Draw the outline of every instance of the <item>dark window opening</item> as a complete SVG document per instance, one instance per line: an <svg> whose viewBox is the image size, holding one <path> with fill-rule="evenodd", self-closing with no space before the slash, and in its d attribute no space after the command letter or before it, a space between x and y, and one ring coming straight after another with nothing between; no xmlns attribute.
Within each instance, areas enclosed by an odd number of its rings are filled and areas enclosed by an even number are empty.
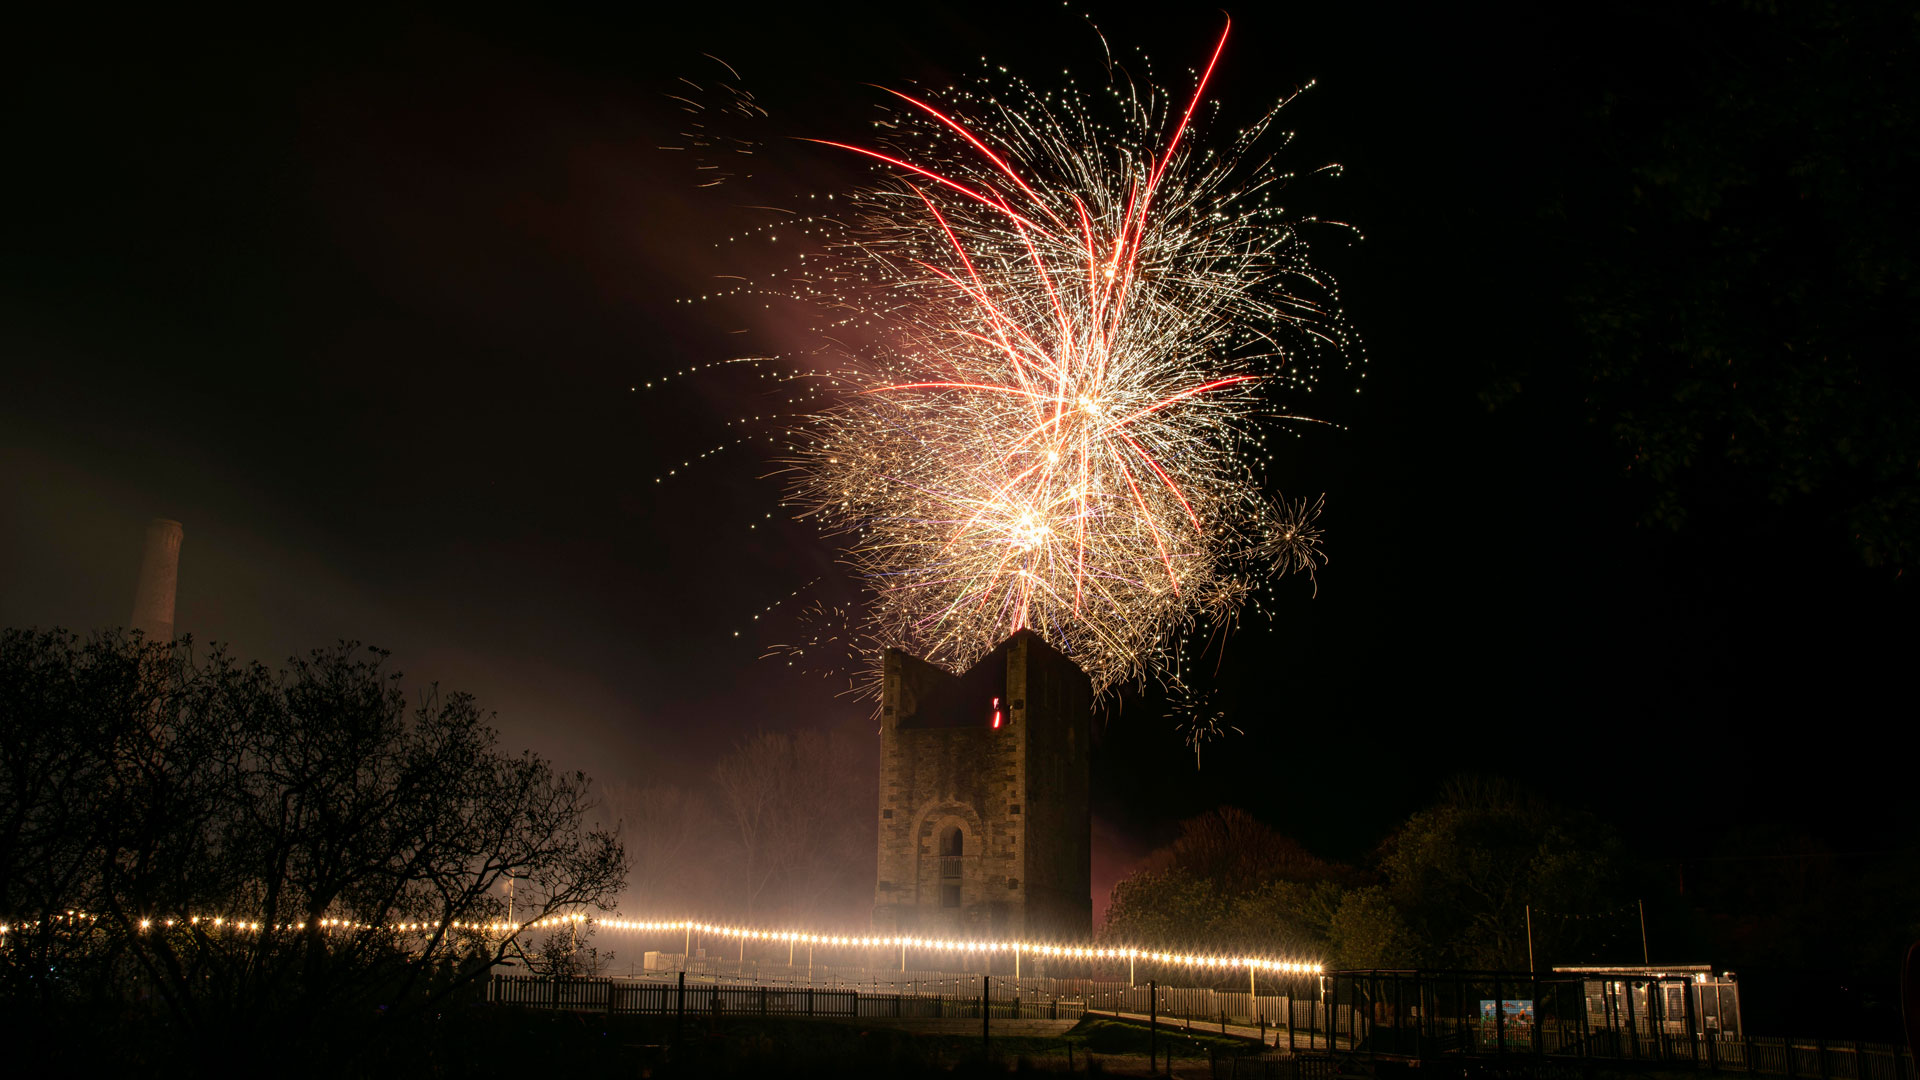
<svg viewBox="0 0 1920 1080"><path fill-rule="evenodd" d="M882 809L881 815L883 819L891 819L893 815L892 809Z"/></svg>
<svg viewBox="0 0 1920 1080"><path fill-rule="evenodd" d="M957 858L963 855L964 839L961 830L957 827L950 827L941 833L939 844L939 854L943 857Z"/></svg>

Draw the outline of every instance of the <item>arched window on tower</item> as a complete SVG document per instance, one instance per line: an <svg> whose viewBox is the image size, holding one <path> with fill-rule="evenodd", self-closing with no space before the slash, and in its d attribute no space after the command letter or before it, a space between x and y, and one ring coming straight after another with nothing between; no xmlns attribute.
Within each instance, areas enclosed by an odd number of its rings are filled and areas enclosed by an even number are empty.
<svg viewBox="0 0 1920 1080"><path fill-rule="evenodd" d="M938 852L941 907L946 908L959 908L961 903L962 859L964 855L964 837L959 827L951 826L940 832L938 840Z"/></svg>

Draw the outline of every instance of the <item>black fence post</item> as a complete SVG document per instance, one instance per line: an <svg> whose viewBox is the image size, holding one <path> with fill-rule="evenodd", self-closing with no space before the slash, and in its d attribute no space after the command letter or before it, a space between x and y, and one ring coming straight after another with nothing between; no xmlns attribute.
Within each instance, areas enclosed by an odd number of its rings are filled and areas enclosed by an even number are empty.
<svg viewBox="0 0 1920 1080"><path fill-rule="evenodd" d="M1579 1010L1580 1022L1581 1056L1583 1059L1591 1056L1592 1051L1591 1042L1592 1036L1590 1010L1590 1000L1587 995L1585 979L1581 981L1580 988ZM1604 993L1602 999L1603 1015L1605 1007Z"/></svg>
<svg viewBox="0 0 1920 1080"><path fill-rule="evenodd" d="M1697 983L1685 983L1683 987L1683 1000L1686 1024L1694 1066L1698 1067L1700 1055L1699 1046L1702 1026L1699 1022L1699 1012L1696 1006Z"/></svg>
<svg viewBox="0 0 1920 1080"><path fill-rule="evenodd" d="M1457 1031L1460 1035L1462 1044L1461 1048L1464 1053L1471 1053L1477 1051L1477 1041L1470 1027L1465 985L1462 979L1456 975L1454 983L1456 1002Z"/></svg>
<svg viewBox="0 0 1920 1080"><path fill-rule="evenodd" d="M1529 1040L1531 1052L1537 1056L1546 1053L1542 1020L1543 1009L1539 993L1540 984L1537 974L1530 980L1530 991L1533 1004L1533 1014L1529 1029Z"/></svg>
<svg viewBox="0 0 1920 1080"><path fill-rule="evenodd" d="M678 973L677 987L676 1010L676 1019L674 1035L674 1043L677 1052L680 1047L683 1033L686 998L685 981L685 970Z"/></svg>
<svg viewBox="0 0 1920 1080"><path fill-rule="evenodd" d="M1504 1001L1501 994L1502 987L1500 980L1496 977L1492 983L1493 1002L1495 1022L1496 1044L1496 1053L1504 1055L1506 1047L1505 1042Z"/></svg>
<svg viewBox="0 0 1920 1080"><path fill-rule="evenodd" d="M1827 1080L1831 1075L1828 1056L1824 1038L1816 1038L1815 1042L1816 1056L1816 1062L1819 1075L1823 1080Z"/></svg>
<svg viewBox="0 0 1920 1080"><path fill-rule="evenodd" d="M983 1053L990 1054L990 975L982 975L981 1011L982 1015L982 1043Z"/></svg>
<svg viewBox="0 0 1920 1080"><path fill-rule="evenodd" d="M1633 1003L1633 985L1630 979L1623 983L1626 997L1627 1025L1631 1050L1633 1059L1638 1060L1641 1056L1639 1047L1638 1024Z"/></svg>
<svg viewBox="0 0 1920 1080"><path fill-rule="evenodd" d="M1149 981L1149 1063L1150 1073L1157 1073L1157 981Z"/></svg>

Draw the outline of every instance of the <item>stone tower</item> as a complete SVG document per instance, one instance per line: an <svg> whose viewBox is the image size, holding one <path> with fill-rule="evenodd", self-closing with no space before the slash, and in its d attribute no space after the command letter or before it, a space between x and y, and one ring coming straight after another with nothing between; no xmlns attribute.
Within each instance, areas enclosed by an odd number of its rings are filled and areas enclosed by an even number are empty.
<svg viewBox="0 0 1920 1080"><path fill-rule="evenodd" d="M178 560L184 530L178 521L155 518L147 527L133 606L129 621L131 627L143 632L148 642L168 642L174 638L175 609L178 575Z"/></svg>
<svg viewBox="0 0 1920 1080"><path fill-rule="evenodd" d="M1018 631L960 677L896 650L885 651L882 707L878 863L873 924L876 932L993 939L1086 939L1091 933L1089 768L1091 690L1087 676L1030 630Z"/></svg>

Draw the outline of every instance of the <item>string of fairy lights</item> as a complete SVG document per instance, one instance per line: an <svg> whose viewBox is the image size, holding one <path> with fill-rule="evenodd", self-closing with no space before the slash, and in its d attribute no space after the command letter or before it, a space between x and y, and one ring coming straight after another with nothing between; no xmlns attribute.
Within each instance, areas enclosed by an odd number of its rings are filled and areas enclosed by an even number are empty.
<svg viewBox="0 0 1920 1080"><path fill-rule="evenodd" d="M442 933L448 931L494 936L573 927L623 933L680 933L747 943L874 950L882 949L942 953L1158 964L1193 969L1238 970L1283 975L1318 975L1324 972L1322 964L1252 955L1232 955L1197 949L1174 950L1037 941L932 938L912 935L858 935L821 933L799 929L767 929L685 920L594 919L580 912L543 917L526 923L506 921L406 921L373 923L341 918L322 918L313 924L324 931L384 930L396 933ZM304 932L307 922L268 923L220 916L182 916L171 918L141 918L136 923L139 932L184 928L214 933ZM92 925L100 916L82 911L69 911L46 920L69 926ZM0 945L11 935L40 928L42 920L0 922Z"/></svg>

